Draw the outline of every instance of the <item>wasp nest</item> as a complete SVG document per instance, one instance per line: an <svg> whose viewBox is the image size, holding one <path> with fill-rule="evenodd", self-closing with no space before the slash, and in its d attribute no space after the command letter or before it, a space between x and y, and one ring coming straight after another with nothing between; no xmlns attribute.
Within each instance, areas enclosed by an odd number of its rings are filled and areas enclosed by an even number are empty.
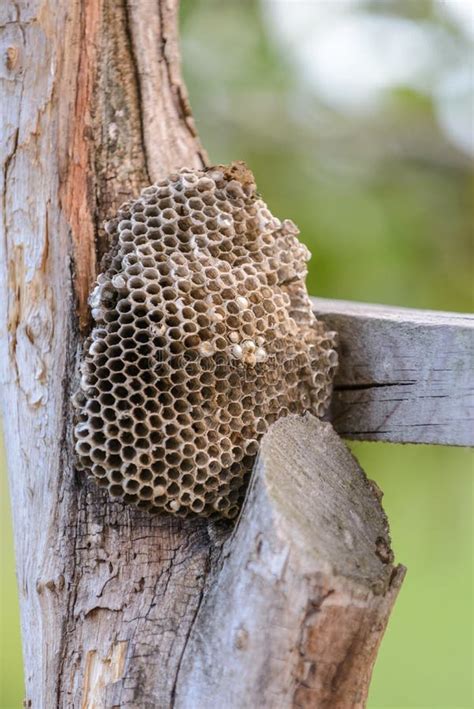
<svg viewBox="0 0 474 709"><path fill-rule="evenodd" d="M163 510L183 517L192 512L209 517L236 517L262 436L273 421L287 414L309 411L321 418L329 402L332 376L336 366L334 338L314 316L304 283L309 252L298 240L295 224L274 218L257 194L253 176L242 163L199 171L184 169L144 191L138 199L121 207L117 218L106 226L115 243L106 272L100 275L90 300L95 326L85 348L79 389L75 396L78 423L75 428L77 459L111 495L154 511Z"/></svg>

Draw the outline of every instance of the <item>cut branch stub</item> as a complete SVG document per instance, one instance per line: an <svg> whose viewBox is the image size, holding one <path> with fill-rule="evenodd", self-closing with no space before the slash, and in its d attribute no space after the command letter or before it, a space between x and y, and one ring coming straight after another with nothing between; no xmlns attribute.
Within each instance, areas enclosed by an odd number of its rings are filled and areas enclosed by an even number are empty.
<svg viewBox="0 0 474 709"><path fill-rule="evenodd" d="M315 319L304 282L309 251L297 240L297 229L291 222L275 219L257 194L252 174L242 163L196 171L184 169L142 192L140 198L122 207L117 218L107 225L114 244L106 272L100 275L90 300L95 327L85 349L80 386L75 398L79 421L75 429L78 460L111 494L150 510L163 510L183 517L194 512L210 518L237 516L261 437L270 423L289 413L311 412L322 417L328 406L336 360L333 335Z"/></svg>
<svg viewBox="0 0 474 709"><path fill-rule="evenodd" d="M223 564L211 580L185 650L177 682L175 707L235 708L240 707L364 707L377 650L405 572L403 566L394 567L387 522L380 503L380 491L366 476L331 426L308 415L286 417L275 423L264 437L254 476L238 525L222 551Z"/></svg>

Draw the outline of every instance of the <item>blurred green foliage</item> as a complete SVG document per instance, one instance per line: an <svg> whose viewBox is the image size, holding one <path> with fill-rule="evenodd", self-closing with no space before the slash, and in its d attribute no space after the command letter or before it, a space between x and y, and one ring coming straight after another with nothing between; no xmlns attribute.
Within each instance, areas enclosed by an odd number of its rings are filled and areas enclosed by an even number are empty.
<svg viewBox="0 0 474 709"><path fill-rule="evenodd" d="M23 680L17 590L14 567L14 555L5 460L5 452L0 428L0 587L0 709L18 709L22 706L23 694Z"/></svg>
<svg viewBox="0 0 474 709"><path fill-rule="evenodd" d="M184 71L199 132L213 163L244 159L254 171L260 191L276 216L293 218L313 254L308 281L311 293L323 296L445 310L468 311L472 308L472 173L469 157L456 147L438 124L432 92L401 85L392 87L373 111L346 113L336 110L305 82L266 20L265 7L256 0L220 3L213 0L182 0L182 40ZM390 520L396 558L408 566L408 574L382 645L370 693L369 707L466 709L474 704L472 681L473 653L473 469L471 452L462 449L357 443L352 447L367 472L385 492L384 505ZM22 695L19 632L5 476L1 465L0 695L0 709L20 708ZM437 12L433 1L391 0L356 4L366 12L405 17L431 26L449 32L461 52L465 41L458 28ZM295 2L284 2L288 14L295 12ZM442 55L445 45L441 41L438 54Z"/></svg>
<svg viewBox="0 0 474 709"><path fill-rule="evenodd" d="M384 491L383 503L390 522L392 539L397 561L408 567L407 575L384 636L373 676L369 698L369 709L388 707L404 708L421 707L452 709L468 709L473 706L473 546L473 479L472 454L470 450L425 446L394 446L389 444L359 443L352 447L362 466Z"/></svg>

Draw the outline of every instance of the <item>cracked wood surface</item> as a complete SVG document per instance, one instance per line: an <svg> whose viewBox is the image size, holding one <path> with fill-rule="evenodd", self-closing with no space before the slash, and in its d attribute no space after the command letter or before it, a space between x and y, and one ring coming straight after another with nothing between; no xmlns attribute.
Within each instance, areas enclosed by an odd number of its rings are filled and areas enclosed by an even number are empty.
<svg viewBox="0 0 474 709"><path fill-rule="evenodd" d="M431 311L313 298L315 314L338 333L340 364L335 380L331 419L338 433L346 438L410 443L430 443L469 446L474 446L474 315Z"/></svg>
<svg viewBox="0 0 474 709"><path fill-rule="evenodd" d="M101 224L119 205L152 181L183 165L201 165L204 157L193 129L180 76L177 43L177 3L121 0L16 0L0 5L2 215L0 247L1 360L2 406L10 481L21 613L27 705L35 707L156 707L170 704L175 675L219 536L201 521L183 523L121 507L73 471L71 454L70 385L76 375L81 341L78 325L86 332L88 321L87 295L99 261L108 246ZM143 127L152 111L162 130L158 135Z"/></svg>
<svg viewBox="0 0 474 709"><path fill-rule="evenodd" d="M308 415L288 417L275 422L264 437L252 482L241 516L231 537L224 544L220 558L187 643L177 682L175 705L181 709L197 708L216 709L315 707L357 708L365 706L369 682L379 644L405 572L403 566L394 567L386 519L380 504L380 490L369 481L331 425Z"/></svg>
<svg viewBox="0 0 474 709"><path fill-rule="evenodd" d="M208 609L211 586L238 539L245 539L245 525L254 517L248 513L222 553L231 528L198 520L182 521L148 515L114 501L73 469L70 394L74 386L82 339L88 328L87 295L102 255L109 249L102 222L141 187L183 165L201 165L206 159L195 133L179 71L176 0L10 0L0 5L0 38L2 206L0 249L1 371L3 423L7 447L21 613L27 705L39 709L103 708L142 709L183 705L192 651ZM306 645L335 639L328 627L313 623L313 616L328 617L319 608L333 606L314 579L300 584L308 590L308 604L300 606L299 658L305 657ZM295 674L293 706L304 706L305 697L324 676L314 664L301 663ZM353 661L367 667L374 658L356 638ZM256 622L278 613L278 606L261 613L254 595ZM340 689L349 665L345 663L333 684ZM237 649L247 646L245 629L236 638ZM289 556L295 573L301 569L297 554ZM387 610L380 615L383 627L392 597L386 592ZM308 560L310 577L315 568L313 555ZM261 643L261 660L269 649ZM269 654L271 667L279 659ZM367 608L369 595L360 601Z"/></svg>

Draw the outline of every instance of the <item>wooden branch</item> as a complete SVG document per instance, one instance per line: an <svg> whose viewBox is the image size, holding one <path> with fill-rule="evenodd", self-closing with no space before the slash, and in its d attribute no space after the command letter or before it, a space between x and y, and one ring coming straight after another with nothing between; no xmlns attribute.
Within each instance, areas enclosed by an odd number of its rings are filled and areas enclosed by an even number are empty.
<svg viewBox="0 0 474 709"><path fill-rule="evenodd" d="M427 311L313 298L315 314L338 333L340 365L335 381L331 419L337 431L346 438L410 443L428 443L474 446L474 317L466 314Z"/></svg>
<svg viewBox="0 0 474 709"><path fill-rule="evenodd" d="M202 165L202 150L193 133L180 76L177 49L177 2L67 0L21 1L0 4L0 40L2 108L1 120L2 210L0 249L1 365L2 403L9 470L21 611L27 707L126 707L167 706L171 700L175 673L196 611L215 545L204 521L181 522L122 507L73 470L70 393L74 386L81 346L77 323L87 332L88 316L87 297L101 256L108 247L101 224L124 200L137 195L141 187L183 165ZM149 128L150 112L161 129L157 135Z"/></svg>
<svg viewBox="0 0 474 709"><path fill-rule="evenodd" d="M0 5L0 55L3 59L1 132L2 212L0 243L1 370L2 398L13 514L25 665L26 706L71 709L128 709L176 706L189 690L183 672L190 662L189 641L196 642L196 633L217 581L225 593L227 572L218 573L230 527L197 519L182 521L123 507L73 469L70 393L75 388L83 334L88 332L87 297L102 255L110 247L101 223L143 186L182 165L201 165L205 157L194 132L179 72L177 45L177 0L18 0ZM383 626L398 579L390 584L389 563L376 573L377 561L368 562L366 579L359 578L346 554L340 560L348 569L331 575L326 564L344 548L338 540L331 553L327 539L319 548L330 556L312 554L305 560L309 536L323 528L309 518L311 509L306 507L290 530L290 507L284 514L281 499L277 508L289 541L288 573L309 575L287 581L308 591L304 610L304 593L299 597L301 630L297 645L310 664L299 664L292 686L299 704L326 673L313 666L336 640L329 616L317 611L326 589L342 600L347 589L360 591L361 634L354 637L354 667L360 667L360 680L346 662L334 684L340 697L356 685L362 702L379 632L367 636L366 617ZM252 537L256 519L252 505L264 512L264 487L257 483L237 533L224 553L242 550L236 541ZM270 513L278 498L265 511L262 546L264 553L272 539L281 544L280 531L272 527ZM264 613L253 590L255 613L274 619L279 607L269 605ZM361 528L374 533L385 522L374 506L374 520ZM348 602L350 627L357 627L356 609ZM340 509L341 523L351 525L347 508ZM319 650L308 650L317 628ZM236 640L238 647L246 645L245 631ZM283 470L275 458L275 481ZM294 470L309 470L307 458L298 466ZM333 484L341 473L339 464L334 472ZM373 542L364 547L373 558ZM379 555L387 553L385 544L379 544ZM248 692L258 692L250 680ZM268 602L279 599L269 591ZM342 646L347 637L340 627ZM327 528L338 532L333 520ZM333 608L329 596L324 605Z"/></svg>
<svg viewBox="0 0 474 709"><path fill-rule="evenodd" d="M232 537L224 545L221 566L204 597L185 650L177 682L175 707L237 708L246 707L364 707L377 649L405 572L402 566L393 567L385 515L380 505L379 491L370 483L332 427L308 415L286 417L273 425L262 441L260 456L242 515Z"/></svg>
<svg viewBox="0 0 474 709"><path fill-rule="evenodd" d="M146 0L127 0L130 32L141 103L141 121L146 152L146 162L151 183L155 182L182 167L201 167L207 163L207 155L199 142L185 86L181 78L179 45L178 41L177 0L153 2ZM150 71L150 58L156 55L158 37L161 43L159 60L154 67L154 71Z"/></svg>

